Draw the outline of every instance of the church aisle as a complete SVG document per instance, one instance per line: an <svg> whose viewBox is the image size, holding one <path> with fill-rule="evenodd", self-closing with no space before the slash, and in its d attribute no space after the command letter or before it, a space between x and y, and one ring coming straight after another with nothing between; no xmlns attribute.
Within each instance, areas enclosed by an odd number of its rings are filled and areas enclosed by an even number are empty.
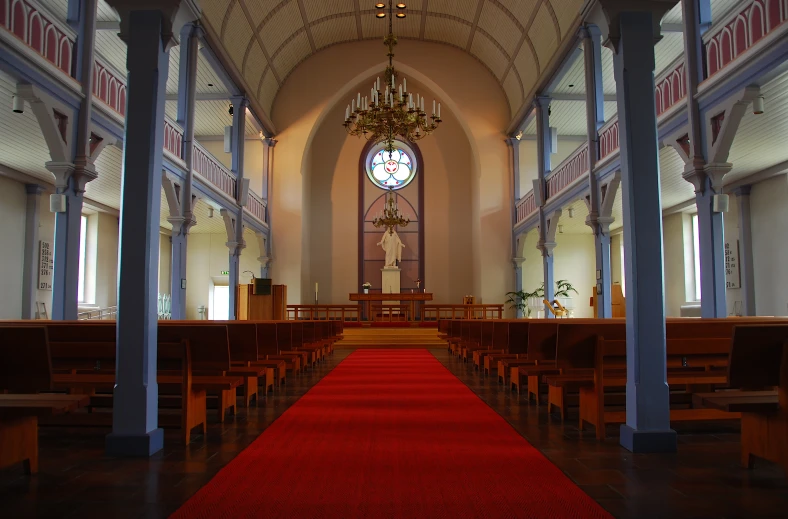
<svg viewBox="0 0 788 519"><path fill-rule="evenodd" d="M264 517L333 518L370 517L491 518L508 517L551 518L611 517L454 376L428 350L359 350L353 353L275 422L265 432L171 517L175 518Z"/></svg>

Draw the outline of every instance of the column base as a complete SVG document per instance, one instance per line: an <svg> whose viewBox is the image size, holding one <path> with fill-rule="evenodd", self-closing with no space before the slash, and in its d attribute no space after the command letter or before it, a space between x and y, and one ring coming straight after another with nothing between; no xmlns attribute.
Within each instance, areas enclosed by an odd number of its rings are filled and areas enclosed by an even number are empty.
<svg viewBox="0 0 788 519"><path fill-rule="evenodd" d="M620 445L634 453L672 453L677 452L677 433L671 429L656 431L639 431L623 423L620 428Z"/></svg>
<svg viewBox="0 0 788 519"><path fill-rule="evenodd" d="M161 450L164 442L163 429L158 428L146 434L136 435L123 435L111 433L106 436L106 455L116 457L148 457Z"/></svg>

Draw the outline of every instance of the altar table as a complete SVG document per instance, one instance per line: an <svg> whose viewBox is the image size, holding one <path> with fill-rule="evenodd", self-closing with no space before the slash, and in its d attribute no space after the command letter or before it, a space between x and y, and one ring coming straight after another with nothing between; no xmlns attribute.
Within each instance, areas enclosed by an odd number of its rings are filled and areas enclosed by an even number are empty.
<svg viewBox="0 0 788 519"><path fill-rule="evenodd" d="M433 301L433 293L418 292L408 293L410 292L401 293L349 293L349 301L355 301L362 302L365 310L365 314L369 319L370 313L370 302L397 301L407 301L410 305L410 320L415 320L416 317L415 306L416 301Z"/></svg>

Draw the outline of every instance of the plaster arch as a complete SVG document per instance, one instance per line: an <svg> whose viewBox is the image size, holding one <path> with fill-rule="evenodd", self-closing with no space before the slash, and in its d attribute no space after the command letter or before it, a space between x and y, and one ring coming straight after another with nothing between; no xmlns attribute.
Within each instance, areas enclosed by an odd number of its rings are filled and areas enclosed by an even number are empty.
<svg viewBox="0 0 788 519"><path fill-rule="evenodd" d="M510 118L509 106L499 84L479 62L459 49L440 44L403 41L397 47L397 68L412 80L421 81L436 94L447 112L455 114L468 139L474 170L471 188L475 195L468 210L473 216L469 231L474 239L471 255L474 263L474 293L480 301L499 302L512 282L509 192L509 161L504 132ZM297 303L311 293L302 279L308 271L309 211L308 188L310 164L308 151L312 144L316 129L338 105L344 107L351 92L355 92L360 84L382 73L380 47L366 42L354 42L330 47L304 61L292 73L278 95L273 111L274 122L280 130L277 140L270 207L274 221L272 243L275 260L272 270L275 282L289 284L289 303ZM336 131L342 131L339 118Z"/></svg>

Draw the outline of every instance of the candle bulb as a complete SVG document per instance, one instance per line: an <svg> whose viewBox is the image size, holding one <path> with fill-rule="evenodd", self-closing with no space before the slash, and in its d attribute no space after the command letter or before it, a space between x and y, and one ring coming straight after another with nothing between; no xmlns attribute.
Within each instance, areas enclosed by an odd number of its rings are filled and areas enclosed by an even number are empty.
<svg viewBox="0 0 788 519"><path fill-rule="evenodd" d="M432 112L433 116L436 115L436 102L437 101L433 100L433 107Z"/></svg>
<svg viewBox="0 0 788 519"><path fill-rule="evenodd" d="M400 102L403 98L403 88L401 84L399 87L399 94Z"/></svg>
<svg viewBox="0 0 788 519"><path fill-rule="evenodd" d="M351 103L351 112L354 113L356 109L355 100L354 98Z"/></svg>
<svg viewBox="0 0 788 519"><path fill-rule="evenodd" d="M346 115L345 119L347 120L349 119L350 111L350 106L348 105L346 109Z"/></svg>
<svg viewBox="0 0 788 519"><path fill-rule="evenodd" d="M376 88L379 92L380 88L380 79L381 78L377 77Z"/></svg>
<svg viewBox="0 0 788 519"><path fill-rule="evenodd" d="M437 116L439 120L441 117L441 105L442 104L438 103L438 109Z"/></svg>
<svg viewBox="0 0 788 519"><path fill-rule="evenodd" d="M392 74L391 78L391 82L392 88L393 88L395 84L395 77L393 73Z"/></svg>
<svg viewBox="0 0 788 519"><path fill-rule="evenodd" d="M403 87L406 92L407 92L407 82L406 78L403 78Z"/></svg>
<svg viewBox="0 0 788 519"><path fill-rule="evenodd" d="M357 105L360 106L361 106L361 98L360 91L357 95Z"/></svg>

